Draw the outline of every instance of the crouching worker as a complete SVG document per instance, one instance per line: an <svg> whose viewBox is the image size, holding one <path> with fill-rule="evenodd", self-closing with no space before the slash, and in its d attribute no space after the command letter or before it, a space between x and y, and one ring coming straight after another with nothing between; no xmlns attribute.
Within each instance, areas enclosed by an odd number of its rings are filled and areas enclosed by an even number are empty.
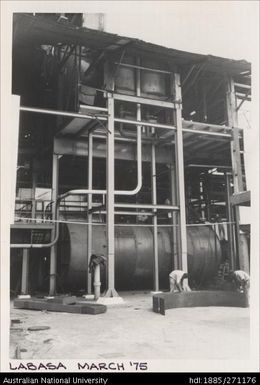
<svg viewBox="0 0 260 385"><path fill-rule="evenodd" d="M191 290L188 284L188 274L181 270L174 270L169 274L170 288L170 292L180 292L184 291L186 292L191 291Z"/></svg>
<svg viewBox="0 0 260 385"><path fill-rule="evenodd" d="M237 291L248 294L249 289L250 285L250 279L249 275L245 272L241 270L237 270L233 272L230 272L230 275L232 280L235 284L236 288Z"/></svg>

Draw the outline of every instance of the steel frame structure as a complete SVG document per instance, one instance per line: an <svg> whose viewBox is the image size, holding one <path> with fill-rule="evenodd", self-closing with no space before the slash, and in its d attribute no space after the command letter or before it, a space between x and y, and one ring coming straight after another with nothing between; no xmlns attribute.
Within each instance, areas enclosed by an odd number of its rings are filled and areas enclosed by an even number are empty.
<svg viewBox="0 0 260 385"><path fill-rule="evenodd" d="M153 225L154 253L153 257L154 267L154 290L159 291L157 213L158 209L171 211L172 221L173 247L173 264L175 268L188 270L187 257L187 241L185 199L184 158L183 133L218 136L230 139L233 177L236 194L243 191L239 141L239 133L236 114L237 108L235 103L234 82L230 77L228 81L227 98L228 127L201 123L191 122L190 126L183 127L182 114L182 101L180 75L175 72L171 73L172 101L155 100L141 97L140 86L140 70L154 71L149 68L142 68L137 58L137 65L133 66L137 72L137 79L136 96L131 95L119 94L112 90L104 92L108 107L104 108L83 106L84 108L95 111L95 114L76 113L48 110L21 106L19 110L34 113L43 113L85 119L96 119L107 122L107 129L105 134L107 150L106 171L106 190L93 190L93 139L96 134L88 133L88 189L71 191L59 198L58 193L59 180L58 173L58 163L59 155L53 154L52 189L52 210L53 218L57 220L58 199L70 194L87 194L88 210L88 253L86 264L87 266L93 251L92 246L92 194L106 194L106 222L108 269L108 287L105 296L110 297L118 296L115 286L115 215L120 213L129 215L129 211L116 211L115 208L137 208L142 215L142 210L152 210L147 214L153 217ZM142 166L141 141L141 127L151 127L154 132L158 129L172 130L173 134L175 150L175 157L172 161L171 168L171 205L158 205L156 193L156 144L160 144L160 139L150 143L151 147L152 204L140 204L136 205L124 203L118 203L114 200L116 195L134 195L141 189L141 170ZM116 191L114 183L115 177L115 141L121 138L115 137L115 123L129 124L137 127L137 138L130 141L137 142L138 162L138 179L137 188L132 191ZM172 110L174 125L169 125L142 121L141 108L142 104L150 106L156 106ZM232 222L234 214L236 225L235 233L236 253L233 246L233 234L229 230L229 235L231 242L231 264L234 268L238 263L236 255L241 264L242 258L239 243L239 210L237 205L232 212L230 201L228 201L228 220ZM52 232L53 241L47 245L40 245L44 247L51 247L50 262L50 272L49 295L56 295L57 246L56 246L58 230ZM136 120L124 119L115 117L115 101L122 101L137 104L137 113ZM35 245L12 245L10 246L23 248L22 283L22 294L28 294L28 277L29 249ZM91 276L88 272L87 283L87 293L91 293ZM229 185L229 178L227 177L227 185ZM107 112L106 116L101 112Z"/></svg>

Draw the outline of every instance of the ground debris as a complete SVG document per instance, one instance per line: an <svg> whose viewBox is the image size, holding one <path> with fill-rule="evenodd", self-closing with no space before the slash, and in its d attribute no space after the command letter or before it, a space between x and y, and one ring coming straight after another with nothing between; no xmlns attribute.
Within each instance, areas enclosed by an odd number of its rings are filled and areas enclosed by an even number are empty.
<svg viewBox="0 0 260 385"><path fill-rule="evenodd" d="M48 338L50 339L47 339L42 342L47 343L48 343L54 340L52 338Z"/></svg>
<svg viewBox="0 0 260 385"><path fill-rule="evenodd" d="M36 331L47 330L51 328L48 326L42 326L38 325L40 326L34 326L28 327L28 331Z"/></svg>
<svg viewBox="0 0 260 385"><path fill-rule="evenodd" d="M16 324L22 323L23 322L19 319L11 319L11 325Z"/></svg>
<svg viewBox="0 0 260 385"><path fill-rule="evenodd" d="M17 359L21 359L21 350L19 345L17 345L15 351L15 357L13 358Z"/></svg>
<svg viewBox="0 0 260 385"><path fill-rule="evenodd" d="M19 331L20 332L24 330L23 328L11 327L10 326L10 330L13 331Z"/></svg>

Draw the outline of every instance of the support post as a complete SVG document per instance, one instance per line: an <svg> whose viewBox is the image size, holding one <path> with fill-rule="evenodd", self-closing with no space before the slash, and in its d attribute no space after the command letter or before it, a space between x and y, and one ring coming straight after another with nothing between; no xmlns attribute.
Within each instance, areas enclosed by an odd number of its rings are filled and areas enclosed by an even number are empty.
<svg viewBox="0 0 260 385"><path fill-rule="evenodd" d="M178 231L177 224L177 212L172 210L171 214L172 228L172 243L173 261L172 259L173 267L172 265L173 270L179 269L178 256L178 252L180 248L179 243ZM170 167L170 175L171 195L171 204L173 205L177 205L176 183L176 177L175 162L172 163Z"/></svg>
<svg viewBox="0 0 260 385"><path fill-rule="evenodd" d="M58 155L54 154L53 155L53 160L52 181L52 202L53 200L52 209L52 218L55 219L56 208L58 195L58 182L59 164ZM57 258L57 246L55 243L55 245L51 247L50 256L50 271L49 292L49 296L54 296L56 293L56 280ZM52 230L52 237L54 237L54 234L55 230Z"/></svg>
<svg viewBox="0 0 260 385"><path fill-rule="evenodd" d="M88 242L87 253L87 293L91 295L91 273L90 273L88 268L90 260L90 258L92 254L92 229L93 231L92 222L92 215L89 211L92 207L92 194L88 193L88 224L89 222L88 229L87 238ZM90 190L92 189L93 177L93 137L91 133L89 134L88 147L88 189Z"/></svg>
<svg viewBox="0 0 260 385"><path fill-rule="evenodd" d="M235 260L234 248L233 239L233 224L229 222L234 222L233 221L232 209L230 199L231 195L230 176L228 173L225 173L226 196L227 216L228 226L227 224L228 244L228 249L230 261L230 266L231 270L234 270L236 265Z"/></svg>
<svg viewBox="0 0 260 385"><path fill-rule="evenodd" d="M28 295L28 287L29 281L28 283L29 267L29 250L27 249L23 249L22 252L23 252L22 261L22 271L21 290L21 295Z"/></svg>
<svg viewBox="0 0 260 385"><path fill-rule="evenodd" d="M115 238L114 215L114 167L115 169L114 160L114 100L112 94L108 93L107 97L108 119L107 144L107 148L106 177L107 195L106 208L107 212L106 219L107 217L106 224L107 244L108 266L108 286L107 291L105 295L107 297L117 297L118 295L115 289Z"/></svg>
<svg viewBox="0 0 260 385"><path fill-rule="evenodd" d="M242 169L241 167L240 148L239 139L238 120L236 106L235 90L234 81L230 76L227 80L227 91L226 96L227 114L227 118L228 126L232 128L231 153L231 157L233 177L234 191L235 194L243 191ZM240 243L240 230L239 226L240 222L240 215L239 208L236 204L234 208L235 232L237 256L234 268L239 268L239 265L243 258L242 251Z"/></svg>
<svg viewBox="0 0 260 385"><path fill-rule="evenodd" d="M158 252L158 239L157 218L157 211L155 208L153 211L153 243L154 265L154 276L153 274L154 282L153 284L155 292L159 290L159 273ZM152 195L152 204L156 205L157 203L157 193L156 189L157 185L156 166L156 151L155 146L156 145L152 144L151 149L151 173Z"/></svg>
<svg viewBox="0 0 260 385"><path fill-rule="evenodd" d="M181 104L176 104L174 112L175 124L176 128L175 139L175 149L176 165L177 183L179 206L179 220L180 244L181 248L180 252L181 256L181 269L187 272L188 268L187 257L187 242L186 219L185 194L184 164L183 144L182 125L182 114L181 110L182 108ZM176 73L174 74L173 83L175 100L181 101L181 85L180 74Z"/></svg>

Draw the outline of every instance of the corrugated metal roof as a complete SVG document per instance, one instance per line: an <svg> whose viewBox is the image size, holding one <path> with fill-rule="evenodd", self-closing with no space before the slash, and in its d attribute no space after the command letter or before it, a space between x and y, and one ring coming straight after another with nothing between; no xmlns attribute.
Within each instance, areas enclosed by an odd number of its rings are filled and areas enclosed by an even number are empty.
<svg viewBox="0 0 260 385"><path fill-rule="evenodd" d="M244 60L236 60L219 57L211 55L204 55L173 49L150 43L137 39L125 37L114 34L82 27L78 27L69 23L62 23L40 16L35 16L30 14L14 13L14 44L24 43L29 44L55 44L59 43L68 44L79 44L91 48L110 51L120 48L127 45L133 50L152 55L160 56L161 59L172 61L178 65L194 64L206 61L207 69L214 71L226 71L233 74L238 74L242 72L251 70L251 64Z"/></svg>

